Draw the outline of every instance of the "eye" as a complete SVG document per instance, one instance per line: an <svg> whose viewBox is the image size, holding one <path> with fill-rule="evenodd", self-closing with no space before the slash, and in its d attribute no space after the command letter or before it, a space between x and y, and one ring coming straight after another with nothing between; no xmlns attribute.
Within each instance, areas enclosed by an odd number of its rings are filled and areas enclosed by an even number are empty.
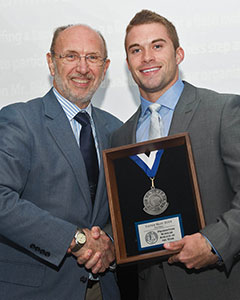
<svg viewBox="0 0 240 300"><path fill-rule="evenodd" d="M130 53L133 54L141 53L139 52L142 51L138 48L135 48L131 49Z"/></svg>
<svg viewBox="0 0 240 300"><path fill-rule="evenodd" d="M158 49L157 50L162 48L164 46L160 44L155 44L154 47L154 49Z"/></svg>
<svg viewBox="0 0 240 300"><path fill-rule="evenodd" d="M97 61L99 57L97 55L91 54L89 55L88 56L87 54L86 59L92 62L96 62Z"/></svg>
<svg viewBox="0 0 240 300"><path fill-rule="evenodd" d="M66 54L65 58L69 61L73 61L76 60L77 55L73 54Z"/></svg>

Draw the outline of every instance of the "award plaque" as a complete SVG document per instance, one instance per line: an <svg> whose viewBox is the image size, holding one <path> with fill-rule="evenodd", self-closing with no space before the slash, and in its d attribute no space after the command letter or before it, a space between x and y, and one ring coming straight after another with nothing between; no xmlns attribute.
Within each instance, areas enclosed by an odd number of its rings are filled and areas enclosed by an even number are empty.
<svg viewBox="0 0 240 300"><path fill-rule="evenodd" d="M205 226L205 223L191 147L190 139L187 133L183 133L159 139L103 150L103 157L113 234L116 252L116 259L118 264L133 262L159 257L164 259L174 252L163 249L164 243L180 240L183 236L195 233Z"/></svg>

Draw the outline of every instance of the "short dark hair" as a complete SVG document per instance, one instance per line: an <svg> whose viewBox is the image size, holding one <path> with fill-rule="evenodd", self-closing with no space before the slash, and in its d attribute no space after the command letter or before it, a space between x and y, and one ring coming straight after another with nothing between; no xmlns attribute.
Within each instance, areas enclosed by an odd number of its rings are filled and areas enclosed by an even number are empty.
<svg viewBox="0 0 240 300"><path fill-rule="evenodd" d="M159 23L163 25L164 25L171 40L173 44L175 51L179 46L179 40L177 32L175 26L169 21L164 17L152 11L148 10L142 10L135 15L129 23L126 29L125 42L125 48L127 51L126 46L126 39L128 34L133 27L138 25L155 23Z"/></svg>

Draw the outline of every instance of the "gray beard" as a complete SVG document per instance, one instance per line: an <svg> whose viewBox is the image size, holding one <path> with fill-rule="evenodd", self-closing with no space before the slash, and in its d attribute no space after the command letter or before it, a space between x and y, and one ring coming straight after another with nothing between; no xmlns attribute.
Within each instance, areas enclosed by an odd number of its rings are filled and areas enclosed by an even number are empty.
<svg viewBox="0 0 240 300"><path fill-rule="evenodd" d="M84 97L77 96L72 93L72 92L69 88L65 89L63 86L62 81L58 74L55 74L54 81L55 79L56 85L56 86L61 93L64 97L65 98L71 102L77 105L78 104L85 104L90 102L92 97L95 92L95 91L90 90L86 96Z"/></svg>

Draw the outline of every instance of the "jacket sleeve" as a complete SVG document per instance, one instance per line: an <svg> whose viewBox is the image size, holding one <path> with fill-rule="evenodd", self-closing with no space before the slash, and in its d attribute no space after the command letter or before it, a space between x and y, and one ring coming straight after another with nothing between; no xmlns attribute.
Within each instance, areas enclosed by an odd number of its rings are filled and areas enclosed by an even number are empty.
<svg viewBox="0 0 240 300"><path fill-rule="evenodd" d="M59 265L66 254L67 249L70 244L76 228L76 226L53 215L36 204L31 197L31 193L27 191L26 187L30 177L35 176L34 181L40 181L41 174L36 174L32 168L32 162L35 158L36 153L33 152L33 137L24 115L20 108L25 104L12 105L5 108L0 111L0 204L0 227L1 239L6 244L14 244L16 248L19 247L52 264Z"/></svg>
<svg viewBox="0 0 240 300"><path fill-rule="evenodd" d="M234 96L226 102L226 103L222 113L220 133L220 153L226 172L226 180L229 181L232 191L232 196L228 199L224 199L226 206L230 208L219 216L216 223L213 223L205 227L202 231L204 235L206 235L221 256L227 270L229 271L236 260L238 260L240 256L240 240L239 236L240 230L240 97Z"/></svg>

